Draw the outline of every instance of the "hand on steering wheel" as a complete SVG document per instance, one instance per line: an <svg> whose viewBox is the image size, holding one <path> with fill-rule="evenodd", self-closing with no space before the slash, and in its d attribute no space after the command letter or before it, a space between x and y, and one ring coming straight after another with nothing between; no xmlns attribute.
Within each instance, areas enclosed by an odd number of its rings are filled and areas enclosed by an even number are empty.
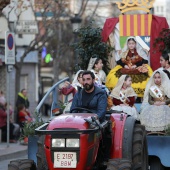
<svg viewBox="0 0 170 170"><path fill-rule="evenodd" d="M78 114L79 113L82 113L79 111L87 111L87 113L94 113L90 110L85 108L80 107L76 107L72 109L71 108L70 113L74 113L72 112L76 110Z"/></svg>

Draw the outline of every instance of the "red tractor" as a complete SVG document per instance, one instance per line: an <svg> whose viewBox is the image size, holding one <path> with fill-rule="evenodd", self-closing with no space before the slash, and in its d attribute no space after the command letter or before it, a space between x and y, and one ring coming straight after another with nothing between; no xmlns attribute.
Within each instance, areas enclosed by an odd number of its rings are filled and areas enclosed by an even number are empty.
<svg viewBox="0 0 170 170"><path fill-rule="evenodd" d="M134 118L123 113L119 113L116 111L109 113L106 112L106 120L101 123L98 120L97 115L93 113L89 110L83 108L78 108L80 113L71 113L63 114L55 117L50 121L44 124L35 130L37 134L41 135L38 142L37 161L37 168L34 163L28 159L27 164L29 164L29 169L48 170L100 170L104 169L111 170L148 170L148 161L147 144L145 130L144 126L140 125ZM57 104L56 89L59 85L59 84L68 79L64 79L56 84L49 90L40 103L37 107L38 112L47 96L53 91L53 99L52 110L55 109ZM103 154L107 154L109 158L108 162L105 162L105 155ZM104 145L106 137L108 141L108 146ZM108 153L105 153L105 148L110 147ZM21 159L19 164L18 162L17 165L19 167L22 161ZM84 109L88 113L81 113Z"/></svg>

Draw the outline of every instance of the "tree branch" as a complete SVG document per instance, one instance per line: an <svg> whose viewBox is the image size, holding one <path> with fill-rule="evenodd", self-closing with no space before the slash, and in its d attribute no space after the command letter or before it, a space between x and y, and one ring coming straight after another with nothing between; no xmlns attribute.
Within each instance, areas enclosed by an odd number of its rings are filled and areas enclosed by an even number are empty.
<svg viewBox="0 0 170 170"><path fill-rule="evenodd" d="M99 7L100 3L98 0L96 7L95 5L95 8L90 18L91 21L94 16L96 12L98 7Z"/></svg>

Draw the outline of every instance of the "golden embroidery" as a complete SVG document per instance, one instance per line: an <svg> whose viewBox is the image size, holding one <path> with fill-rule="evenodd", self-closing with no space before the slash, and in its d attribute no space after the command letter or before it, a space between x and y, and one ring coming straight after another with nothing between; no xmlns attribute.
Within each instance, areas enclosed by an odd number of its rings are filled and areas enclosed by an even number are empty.
<svg viewBox="0 0 170 170"><path fill-rule="evenodd" d="M143 83L141 82L146 81L149 76L148 77L148 73L142 73L140 74L136 74L138 75L132 74L130 74L131 78L132 78L132 82L135 83L140 83L138 82ZM121 69L120 69L116 71L115 75L118 79L121 75L124 75L121 73Z"/></svg>

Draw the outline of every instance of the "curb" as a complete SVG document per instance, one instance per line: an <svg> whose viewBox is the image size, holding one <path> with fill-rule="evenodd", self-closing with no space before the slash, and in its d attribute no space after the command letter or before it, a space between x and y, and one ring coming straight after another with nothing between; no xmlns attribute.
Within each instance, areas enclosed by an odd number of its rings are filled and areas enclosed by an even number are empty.
<svg viewBox="0 0 170 170"><path fill-rule="evenodd" d="M3 161L9 159L15 159L15 158L23 156L27 154L27 150L23 151L20 151L13 153L2 155L0 157L0 161Z"/></svg>
<svg viewBox="0 0 170 170"><path fill-rule="evenodd" d="M0 161L3 161L9 159L13 159L24 156L28 154L27 146L22 146L16 145L18 146L11 146L7 148L8 147L0 147Z"/></svg>

